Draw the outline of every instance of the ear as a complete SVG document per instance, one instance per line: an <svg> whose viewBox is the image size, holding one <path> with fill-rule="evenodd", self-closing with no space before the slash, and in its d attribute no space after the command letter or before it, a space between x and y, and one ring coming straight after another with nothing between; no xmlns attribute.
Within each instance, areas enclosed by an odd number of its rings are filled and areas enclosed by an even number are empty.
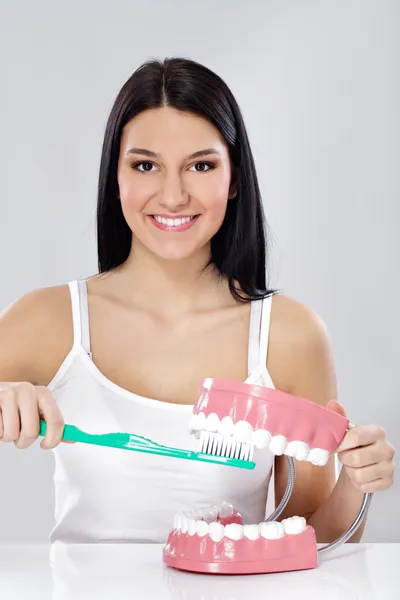
<svg viewBox="0 0 400 600"><path fill-rule="evenodd" d="M236 197L238 192L238 175L236 170L235 168L232 172L232 176L229 191L228 199L232 199Z"/></svg>

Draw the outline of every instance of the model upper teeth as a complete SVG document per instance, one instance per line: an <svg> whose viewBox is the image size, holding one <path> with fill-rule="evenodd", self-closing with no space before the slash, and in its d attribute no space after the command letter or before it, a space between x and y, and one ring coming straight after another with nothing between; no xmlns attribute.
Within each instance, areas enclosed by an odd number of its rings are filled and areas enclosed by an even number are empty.
<svg viewBox="0 0 400 600"><path fill-rule="evenodd" d="M236 523L231 523L225 526L216 520L210 523L203 520L196 520L188 516L188 513L180 512L175 515L174 522L174 530L179 531L190 536L196 535L203 537L208 534L214 542L219 542L225 537L234 541L238 541L244 537L251 541L255 541L261 538L272 540L280 539L286 535L298 535L305 531L307 524L305 517L296 516L285 519L281 522L274 521L255 524L243 525Z"/></svg>
<svg viewBox="0 0 400 600"><path fill-rule="evenodd" d="M190 216L183 218L167 218L156 215L152 216L158 223L172 227L176 227L190 222L194 217L195 216Z"/></svg>
<svg viewBox="0 0 400 600"><path fill-rule="evenodd" d="M300 440L288 441L284 435L273 435L265 429L258 429L254 431L252 427L247 421L241 420L235 424L230 416L225 416L220 420L216 413L210 413L207 417L202 411L192 416L189 428L190 432L200 439L200 451L205 453L246 460L252 460L254 447L262 450L268 448L273 454L278 455L286 454L300 460L304 460L319 466L325 466L329 459L329 451L319 448L311 448L304 442Z"/></svg>

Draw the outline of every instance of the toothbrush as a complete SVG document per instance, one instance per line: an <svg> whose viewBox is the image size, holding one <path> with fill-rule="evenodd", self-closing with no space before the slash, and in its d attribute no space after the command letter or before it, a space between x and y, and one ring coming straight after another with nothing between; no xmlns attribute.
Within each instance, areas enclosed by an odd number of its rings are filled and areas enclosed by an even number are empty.
<svg viewBox="0 0 400 600"><path fill-rule="evenodd" d="M247 469L254 469L255 463L249 460L213 455L206 453L164 446L144 437L138 435L126 433L90 434L73 425L65 424L62 440L71 441L128 450L177 458L206 462ZM47 426L45 421L40 420L40 435L44 436L46 433Z"/></svg>

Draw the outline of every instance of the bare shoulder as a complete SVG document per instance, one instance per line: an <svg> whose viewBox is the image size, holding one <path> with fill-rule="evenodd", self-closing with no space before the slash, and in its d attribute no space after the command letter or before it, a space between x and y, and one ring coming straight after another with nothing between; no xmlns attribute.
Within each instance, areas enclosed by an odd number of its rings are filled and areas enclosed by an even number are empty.
<svg viewBox="0 0 400 600"><path fill-rule="evenodd" d="M268 366L276 388L307 398L324 405L331 399L337 399L336 378L331 340L325 323L318 313L300 302L284 295L275 295L272 302Z"/></svg>
<svg viewBox="0 0 400 600"><path fill-rule="evenodd" d="M68 285L61 285L52 287L43 288L29 292L12 303L0 313L0 381L28 381L37 385L48 385L71 348L73 343L73 332L70 294Z"/></svg>

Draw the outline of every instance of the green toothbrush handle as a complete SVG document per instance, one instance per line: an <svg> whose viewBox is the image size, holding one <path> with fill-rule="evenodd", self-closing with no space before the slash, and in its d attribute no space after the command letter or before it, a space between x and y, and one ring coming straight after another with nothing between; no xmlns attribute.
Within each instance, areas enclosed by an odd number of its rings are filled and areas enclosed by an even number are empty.
<svg viewBox="0 0 400 600"><path fill-rule="evenodd" d="M148 439L142 437L124 433L92 434L85 432L73 425L65 424L62 439L66 441L72 441L119 448L123 448L128 444L134 444L146 446L160 446ZM46 421L40 420L40 435L44 436L47 429Z"/></svg>
<svg viewBox="0 0 400 600"><path fill-rule="evenodd" d="M96 445L159 455L176 458L186 459L248 469L254 469L255 463L251 461L225 457L165 446L158 444L147 438L133 434L125 433L91 434L87 433L72 425L66 424L64 427L63 440L68 441L81 442ZM40 420L40 435L45 435L46 431L46 423Z"/></svg>

